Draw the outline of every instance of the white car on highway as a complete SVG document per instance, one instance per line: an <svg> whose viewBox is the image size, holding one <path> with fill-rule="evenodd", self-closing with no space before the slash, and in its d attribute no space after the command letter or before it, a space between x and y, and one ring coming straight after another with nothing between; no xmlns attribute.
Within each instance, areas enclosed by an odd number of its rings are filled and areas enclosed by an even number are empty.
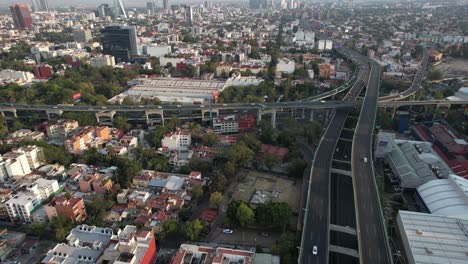
<svg viewBox="0 0 468 264"><path fill-rule="evenodd" d="M367 163L367 158L365 157L363 157L363 162Z"/></svg>
<svg viewBox="0 0 468 264"><path fill-rule="evenodd" d="M318 250L317 246L313 246L312 253L312 254L316 256L318 254Z"/></svg>
<svg viewBox="0 0 468 264"><path fill-rule="evenodd" d="M233 232L233 230L229 229L223 229L223 233L226 234L232 234Z"/></svg>

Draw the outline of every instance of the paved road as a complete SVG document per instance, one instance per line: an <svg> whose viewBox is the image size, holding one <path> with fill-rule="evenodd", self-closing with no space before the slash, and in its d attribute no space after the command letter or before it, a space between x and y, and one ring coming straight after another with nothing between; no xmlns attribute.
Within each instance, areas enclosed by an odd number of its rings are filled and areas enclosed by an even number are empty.
<svg viewBox="0 0 468 264"><path fill-rule="evenodd" d="M422 62L421 63L410 87L406 90L398 94L394 95L379 97L379 102L391 101L396 100L401 100L406 98L414 94L418 91L421 86L421 83L427 68L429 56L427 49L424 49L423 54Z"/></svg>
<svg viewBox="0 0 468 264"><path fill-rule="evenodd" d="M114 111L119 112L127 112L160 111L186 111L209 110L209 105L163 105L159 106L143 105L115 105L99 106L77 105L28 105L18 104L0 103L0 111L11 109L31 111L60 111L58 110L67 111L92 112ZM212 105L213 109L228 110L257 110L284 109L299 109L303 108L312 109L324 109L347 108L351 108L355 106L355 103L339 101L318 102L314 101L308 102L296 102L291 102L267 103L262 104L258 103L220 104Z"/></svg>
<svg viewBox="0 0 468 264"><path fill-rule="evenodd" d="M330 171L335 148L346 119L348 112L344 110L337 110L333 118L329 124L318 146L312 168L310 178L308 202L306 222L303 232L301 253L300 256L300 263L305 264L318 263L316 264L328 263L328 259L330 208ZM343 101L354 101L357 97L362 89L364 84L363 79L367 74L367 67L363 67L358 80L346 95ZM316 256L311 253L315 245L318 249L318 253Z"/></svg>
<svg viewBox="0 0 468 264"><path fill-rule="evenodd" d="M372 162L372 137L377 107L378 92L380 81L380 66L373 61L365 98L362 107L361 112L355 132L353 143L352 160L352 165L353 181L357 219L360 260L362 264L372 264L377 263L381 264L392 263L382 214L374 176L374 170ZM364 157L368 159L364 163Z"/></svg>
<svg viewBox="0 0 468 264"><path fill-rule="evenodd" d="M108 112L112 111L119 112L140 112L156 110L169 111L186 111L209 110L208 106L180 105L180 107L175 105L153 106L97 106L88 106L84 105L68 106L40 105L27 105L2 103L0 106L0 112L16 110L31 111L54 111L91 112ZM345 101L330 101L322 102L310 101L273 103L257 104L259 103L248 104L223 104L214 105L212 109L227 110L261 110L298 109L350 109L362 102L355 102L349 98ZM441 104L464 105L468 104L468 100L451 101L445 100L429 100L425 101L386 101L378 102L377 107L401 106L416 105L434 105Z"/></svg>

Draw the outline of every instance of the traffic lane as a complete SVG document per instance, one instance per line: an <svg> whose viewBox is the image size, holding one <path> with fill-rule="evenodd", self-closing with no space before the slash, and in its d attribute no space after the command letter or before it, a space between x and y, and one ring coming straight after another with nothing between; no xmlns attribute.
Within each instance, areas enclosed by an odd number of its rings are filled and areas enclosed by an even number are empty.
<svg viewBox="0 0 468 264"><path fill-rule="evenodd" d="M362 113L359 120L359 128L356 135L355 140L356 147L353 154L353 163L355 179L355 186L357 194L358 202L356 203L357 207L359 223L359 234L362 263L383 263L381 264L391 263L390 256L388 256L387 246L384 226L381 218L378 195L376 191L373 175L371 152L373 125L375 116L377 95L378 93L379 72L373 71L370 77L369 83L369 87L377 87L374 89L369 89L366 96ZM365 156L369 162L362 161Z"/></svg>
<svg viewBox="0 0 468 264"><path fill-rule="evenodd" d="M339 111L334 117L326 133L317 150L320 155L316 155L314 166L311 179L311 193L308 211L309 215L305 232L310 235L310 239L303 248L303 256L302 263L326 263L328 256L328 227L329 205L329 189L331 160L333 155L335 146L339 135L339 131L343 124L346 116L344 112ZM318 250L317 256L312 254L313 246L317 246Z"/></svg>

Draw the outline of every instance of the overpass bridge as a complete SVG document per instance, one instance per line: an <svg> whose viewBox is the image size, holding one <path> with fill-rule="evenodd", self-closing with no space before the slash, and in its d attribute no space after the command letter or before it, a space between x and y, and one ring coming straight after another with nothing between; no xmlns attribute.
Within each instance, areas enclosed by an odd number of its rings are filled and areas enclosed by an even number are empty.
<svg viewBox="0 0 468 264"><path fill-rule="evenodd" d="M18 116L18 113L24 112L28 113L35 112L44 112L48 120L60 116L65 112L89 112L94 114L98 122L102 124L112 124L115 115L119 113L127 113L133 115L138 115L138 117L131 116L128 120L145 120L147 124L153 124L157 122L162 124L171 117L171 113L176 114L183 112L198 113L194 115L188 115L196 118L200 118L204 121L210 120L210 116L217 118L222 112L235 111L248 111L257 113L257 120L261 121L263 115L270 114L272 125L276 124L276 116L278 112L301 110L310 112L311 120L315 111L328 111L338 109L352 109L360 107L361 101L300 101L296 102L258 103L216 104L211 106L199 105L163 105L159 106L137 105L130 106L122 105L91 106L83 105L35 105L13 104L0 104L0 113L8 119ZM377 107L392 107L396 108L404 106L415 106L434 105L438 107L449 107L452 105L468 105L468 100L451 101L445 100L428 100L424 101L381 101L377 102Z"/></svg>

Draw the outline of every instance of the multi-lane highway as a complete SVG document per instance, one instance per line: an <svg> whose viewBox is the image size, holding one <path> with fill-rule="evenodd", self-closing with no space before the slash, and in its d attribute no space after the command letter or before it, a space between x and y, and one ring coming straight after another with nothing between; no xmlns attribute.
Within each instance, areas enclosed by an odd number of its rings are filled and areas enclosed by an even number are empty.
<svg viewBox="0 0 468 264"><path fill-rule="evenodd" d="M360 263L367 264L372 264L377 263L381 264L392 263L380 202L376 186L372 161L372 145L374 124L376 115L378 95L380 80L380 66L375 62L371 62L371 69L365 97L363 102L359 119L356 127L353 141L352 158L352 171L356 213L358 234Z"/></svg>
<svg viewBox="0 0 468 264"><path fill-rule="evenodd" d="M86 112L100 112L104 111L127 112L136 112L157 110L168 111L193 111L208 110L210 107L206 105L163 105L159 106L143 105L120 105L98 106L76 105L34 105L12 104L0 104L0 110L5 109L11 109L31 111L41 111L54 110ZM291 102L269 103L262 104L258 103L221 104L214 104L211 108L222 110L246 110L269 109L299 109L303 108L310 109L326 109L347 108L351 108L357 105L353 102L333 101L329 101L325 102Z"/></svg>
<svg viewBox="0 0 468 264"><path fill-rule="evenodd" d="M386 96L379 97L379 102L391 101L396 100L401 100L406 98L416 93L419 89L425 73L428 63L429 56L428 52L425 48L423 51L423 56L421 64L418 69L411 85L408 89L398 94Z"/></svg>
<svg viewBox="0 0 468 264"><path fill-rule="evenodd" d="M333 118L329 124L320 142L315 155L309 180L309 184L306 209L306 213L301 242L300 263L305 264L318 263L328 263L328 259L330 208L330 177L333 154L348 113L346 110L337 110ZM346 95L343 101L354 101L358 96L364 85L368 69L365 62L360 70L357 80ZM313 247L317 246L317 255L313 255Z"/></svg>
<svg viewBox="0 0 468 264"><path fill-rule="evenodd" d="M4 103L0 105L0 111L20 110L27 111L40 111L57 110L77 112L100 112L104 111L127 112L136 112L156 110L169 111L185 111L208 110L209 106L185 105L173 105L151 106L146 105L126 106L122 105L102 106L72 105L63 105L59 106L53 105L29 105ZM350 109L361 104L363 102L349 100L349 96L346 101L333 101L319 102L313 101L291 102L269 103L259 104L261 103L227 104L214 104L211 108L222 110L247 110L270 109L321 109ZM428 100L424 101L379 101L377 104L378 107L396 107L412 105L468 105L468 100L449 101L447 100Z"/></svg>

